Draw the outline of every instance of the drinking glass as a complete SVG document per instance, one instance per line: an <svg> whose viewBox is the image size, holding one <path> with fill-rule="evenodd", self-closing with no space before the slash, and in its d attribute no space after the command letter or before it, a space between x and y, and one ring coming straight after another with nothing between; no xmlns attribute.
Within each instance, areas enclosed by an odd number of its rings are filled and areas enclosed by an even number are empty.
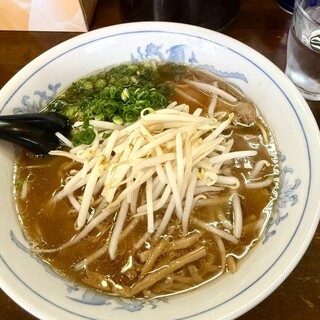
<svg viewBox="0 0 320 320"><path fill-rule="evenodd" d="M287 51L287 59L286 74L294 83L306 99L320 101L320 0L296 0L294 10L293 16L288 38Z"/></svg>

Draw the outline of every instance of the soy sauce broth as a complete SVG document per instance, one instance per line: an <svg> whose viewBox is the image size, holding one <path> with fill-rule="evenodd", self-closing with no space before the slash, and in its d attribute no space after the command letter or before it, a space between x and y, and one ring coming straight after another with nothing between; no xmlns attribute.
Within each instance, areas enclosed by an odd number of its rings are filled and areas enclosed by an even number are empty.
<svg viewBox="0 0 320 320"><path fill-rule="evenodd" d="M259 154L249 159L235 159L221 169L230 172L242 182L238 192L241 198L244 227L239 243L225 242L226 256L222 257L216 236L202 230L190 221L188 237L196 235L197 241L189 247L167 252L163 250L153 265L155 269L163 268L174 259L187 255L201 246L206 248L207 255L191 264L181 268L134 296L139 297L150 297L166 295L189 290L202 284L226 272L233 272L238 259L242 259L248 249L254 247L259 240L276 204L279 185L279 168L276 144L271 131L258 113L256 123L248 125L233 125L230 132L235 142L231 151L244 150L257 150ZM140 218L128 237L119 242L116 260L111 260L107 252L79 270L74 266L108 244L113 227L113 215L104 221L80 241L57 252L39 254L40 258L50 265L58 274L79 284L105 292L126 297L126 291L120 288L131 288L141 277L141 273L144 267L146 252L157 247L164 238L169 244L177 240L185 239L178 219L174 218L170 221L167 234L158 239L152 236L138 249L133 246L145 235L147 222L145 217ZM22 151L18 156L15 166L14 183L15 187L14 192L19 216L27 239L32 247L51 249L58 248L77 235L74 211L67 198L57 202L52 201L52 197L61 187L62 182L71 169L78 170L77 165L71 160L56 156L36 157ZM191 215L205 221L212 221L213 225L228 232L228 224L232 225L233 219L232 207L230 199L232 192L228 188L214 194L211 205L196 206ZM266 159L271 165L263 170L264 177L273 176L273 182L265 188L251 189L245 187L246 177L258 159ZM185 86L184 90L190 89L192 96L204 106L208 106L209 96L183 84L181 78L172 75L161 78L163 82L173 82L177 85ZM200 79L190 69L186 76L209 82L205 75ZM182 96L174 92L170 99L186 103ZM225 104L223 99L219 99L217 110L222 112ZM193 110L199 107L198 102L187 101ZM125 222L123 230L135 219L130 216ZM267 145L263 139L262 129L267 133L269 140ZM247 100L229 87L231 93L237 95L240 100ZM160 210L155 213L156 218L162 217L164 212ZM143 189L140 194L140 202L144 201ZM220 87L225 87L226 83L221 83ZM90 209L94 215L95 207Z"/></svg>

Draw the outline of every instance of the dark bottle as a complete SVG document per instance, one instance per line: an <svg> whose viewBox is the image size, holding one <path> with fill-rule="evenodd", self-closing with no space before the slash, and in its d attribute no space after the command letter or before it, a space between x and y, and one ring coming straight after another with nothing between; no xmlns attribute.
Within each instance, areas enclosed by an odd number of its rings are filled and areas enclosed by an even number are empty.
<svg viewBox="0 0 320 320"><path fill-rule="evenodd" d="M220 31L222 30L235 19L240 9L241 0L120 0L119 2L121 15L126 22L141 21L168 21L184 23L196 25Z"/></svg>
<svg viewBox="0 0 320 320"><path fill-rule="evenodd" d="M276 3L285 11L291 14L292 14L294 7L295 0L276 0Z"/></svg>

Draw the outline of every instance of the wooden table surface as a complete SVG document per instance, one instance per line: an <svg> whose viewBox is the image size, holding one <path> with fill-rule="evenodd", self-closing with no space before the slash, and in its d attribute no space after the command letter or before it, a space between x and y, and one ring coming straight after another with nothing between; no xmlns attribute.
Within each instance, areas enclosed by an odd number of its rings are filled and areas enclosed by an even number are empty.
<svg viewBox="0 0 320 320"><path fill-rule="evenodd" d="M305 255L292 273L277 290L252 310L239 318L243 320L288 319L305 319L309 320L320 319L320 226L317 231ZM226 29L224 33L250 46L265 56L281 69L284 70L286 61L286 50L287 36L291 15L281 10L273 0L242 0L241 10L236 20ZM48 49L68 39L78 35L78 33L56 32L24 32L0 31L0 89L18 71L33 59ZM123 22L119 13L117 0L99 0L90 30ZM30 320L35 318L20 307L0 290L0 320L21 320ZM320 102L308 102L311 109L320 125Z"/></svg>

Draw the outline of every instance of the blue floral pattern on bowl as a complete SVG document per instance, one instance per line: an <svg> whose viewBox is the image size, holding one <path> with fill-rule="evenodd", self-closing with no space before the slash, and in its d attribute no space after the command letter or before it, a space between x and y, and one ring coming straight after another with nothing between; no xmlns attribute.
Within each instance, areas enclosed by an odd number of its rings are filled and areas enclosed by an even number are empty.
<svg viewBox="0 0 320 320"><path fill-rule="evenodd" d="M27 95L23 95L21 102L22 106L14 108L13 111L14 114L27 113L39 112L42 108L44 108L47 102L53 99L57 96L58 89L61 87L61 83L57 83L55 84L49 84L48 86L48 90L52 92L50 93L46 92L48 91L44 91L36 90L34 93L34 99L31 99L31 97Z"/></svg>
<svg viewBox="0 0 320 320"><path fill-rule="evenodd" d="M298 203L298 196L296 192L301 183L301 179L297 178L294 178L294 169L285 165L282 168L282 173L280 177L280 189L277 207L274 213L274 216L270 218L268 225L265 232L265 236L262 243L265 244L269 239L271 237L275 235L277 226L283 221L288 218L289 214L288 209ZM280 156L280 161L283 165L287 158L283 155Z"/></svg>
<svg viewBox="0 0 320 320"><path fill-rule="evenodd" d="M175 45L165 49L162 44L158 45L153 43L149 43L145 48L139 47L137 48L136 53L131 53L131 61L136 62L153 59L161 61L172 61L178 63L184 63L193 65L210 71L218 76L225 78L235 78L243 81L248 83L248 81L244 74L237 72L231 72L223 71L218 69L213 65L204 64L200 64L194 52L190 46L184 44L182 45Z"/></svg>
<svg viewBox="0 0 320 320"><path fill-rule="evenodd" d="M244 74L237 72L231 72L218 69L213 65L204 64L200 64L197 59L195 54L190 46L186 45L175 45L165 49L162 44L149 43L145 48L139 47L136 49L136 53L131 53L130 58L132 62L140 62L153 59L161 61L170 61L180 63L187 63L207 70L220 77L227 79L237 79L248 83L248 81ZM35 90L33 99L28 95L24 95L21 100L22 105L13 109L13 114L38 112L43 108L44 108L47 102L53 99L57 96L58 90L61 86L61 82L48 85L48 91Z"/></svg>

